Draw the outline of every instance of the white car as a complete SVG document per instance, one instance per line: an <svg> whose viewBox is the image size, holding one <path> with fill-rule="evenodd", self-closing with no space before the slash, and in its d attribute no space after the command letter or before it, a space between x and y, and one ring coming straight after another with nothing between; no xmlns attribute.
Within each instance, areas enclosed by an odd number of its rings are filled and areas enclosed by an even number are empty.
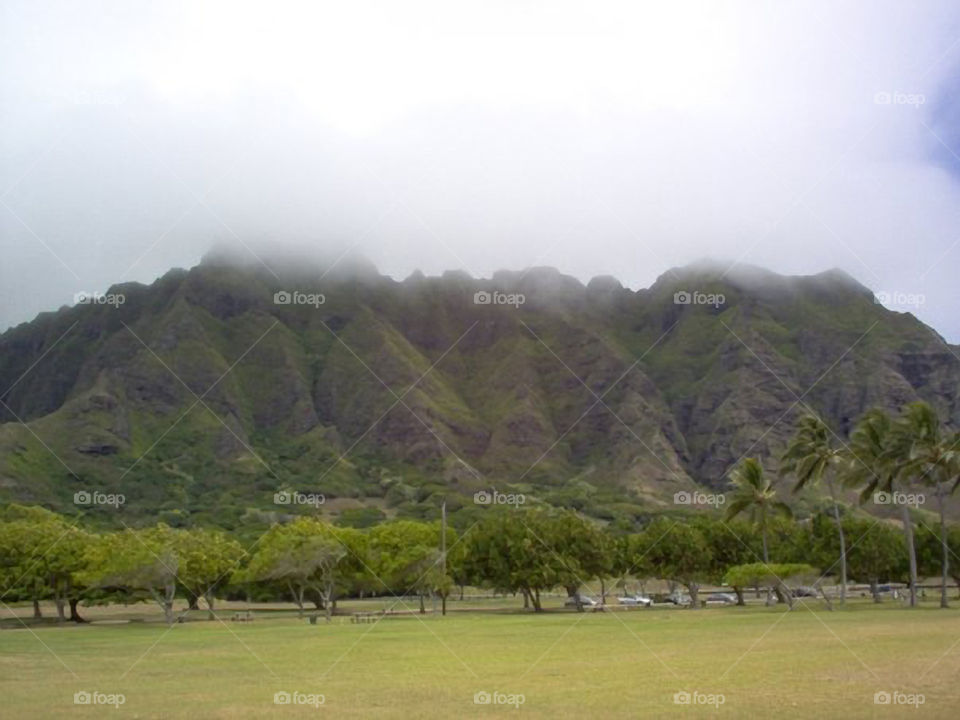
<svg viewBox="0 0 960 720"><path fill-rule="evenodd" d="M652 599L648 597L640 595L628 596L618 597L618 603L622 605L631 606L639 606L648 607L652 605Z"/></svg>

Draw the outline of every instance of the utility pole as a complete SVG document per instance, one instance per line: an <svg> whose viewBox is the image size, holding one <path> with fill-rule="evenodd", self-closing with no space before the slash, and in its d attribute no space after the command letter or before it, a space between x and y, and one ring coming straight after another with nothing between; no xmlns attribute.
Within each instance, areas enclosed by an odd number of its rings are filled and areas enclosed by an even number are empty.
<svg viewBox="0 0 960 720"><path fill-rule="evenodd" d="M441 558L442 576L444 583L447 575L446 550L446 529L447 525L446 508L446 501L444 500L442 504L441 533ZM442 596L442 615L446 616L446 604L448 591L444 588Z"/></svg>

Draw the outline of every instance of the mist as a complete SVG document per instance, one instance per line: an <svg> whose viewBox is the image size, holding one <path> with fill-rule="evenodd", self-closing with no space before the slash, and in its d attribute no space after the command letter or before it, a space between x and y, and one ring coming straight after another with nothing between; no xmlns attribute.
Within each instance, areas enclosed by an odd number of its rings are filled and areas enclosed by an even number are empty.
<svg viewBox="0 0 960 720"><path fill-rule="evenodd" d="M457 269L485 278L499 270L549 265L584 281L610 274L630 288L645 287L669 268L705 257L797 275L839 267L879 294L892 309L912 312L953 342L960 341L956 276L960 258L960 139L954 95L960 52L960 8L950 3L566 3L350 3L102 3L6 2L0 21L0 329L72 301L75 293L126 281L150 282L170 268L194 266L212 246L225 246L270 270L269 244L305 249L344 262L363 256L392 278Z"/></svg>

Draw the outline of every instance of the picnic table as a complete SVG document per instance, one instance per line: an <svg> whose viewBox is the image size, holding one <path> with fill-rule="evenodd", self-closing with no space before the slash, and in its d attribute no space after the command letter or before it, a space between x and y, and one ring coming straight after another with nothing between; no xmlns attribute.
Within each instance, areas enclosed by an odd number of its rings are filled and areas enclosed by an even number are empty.
<svg viewBox="0 0 960 720"><path fill-rule="evenodd" d="M369 623L376 622L385 615L385 611L381 610L382 611L370 612L356 612L351 615L351 623Z"/></svg>

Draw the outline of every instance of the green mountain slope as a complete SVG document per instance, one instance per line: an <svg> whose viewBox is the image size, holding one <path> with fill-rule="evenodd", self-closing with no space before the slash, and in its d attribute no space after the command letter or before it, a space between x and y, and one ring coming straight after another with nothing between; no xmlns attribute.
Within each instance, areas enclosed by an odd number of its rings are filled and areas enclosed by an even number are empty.
<svg viewBox="0 0 960 720"><path fill-rule="evenodd" d="M863 410L878 404L892 409L918 397L931 401L953 425L960 423L960 353L911 315L892 312L873 302L871 292L837 270L810 277L784 277L754 268L726 270L706 262L671 270L647 290L629 291L608 277L584 285L551 269L499 273L485 282L458 273L396 282L363 265L330 272L306 262L288 263L277 274L213 257L189 271L172 271L148 287L134 284L110 288L126 297L123 305L79 305L43 315L0 336L0 497L73 511L73 493L84 488L125 494L127 514L180 521L189 515L231 525L278 510L272 494L282 488L325 494L329 512L425 514L445 495L455 510L483 487L515 491L610 518L667 508L675 491L703 486L722 488L729 465L747 453L771 464L807 407L818 411L843 435ZM323 293L323 304L275 304L275 292ZM524 304L475 304L477 291L523 295ZM679 291L724 295L722 304L676 304Z"/></svg>

